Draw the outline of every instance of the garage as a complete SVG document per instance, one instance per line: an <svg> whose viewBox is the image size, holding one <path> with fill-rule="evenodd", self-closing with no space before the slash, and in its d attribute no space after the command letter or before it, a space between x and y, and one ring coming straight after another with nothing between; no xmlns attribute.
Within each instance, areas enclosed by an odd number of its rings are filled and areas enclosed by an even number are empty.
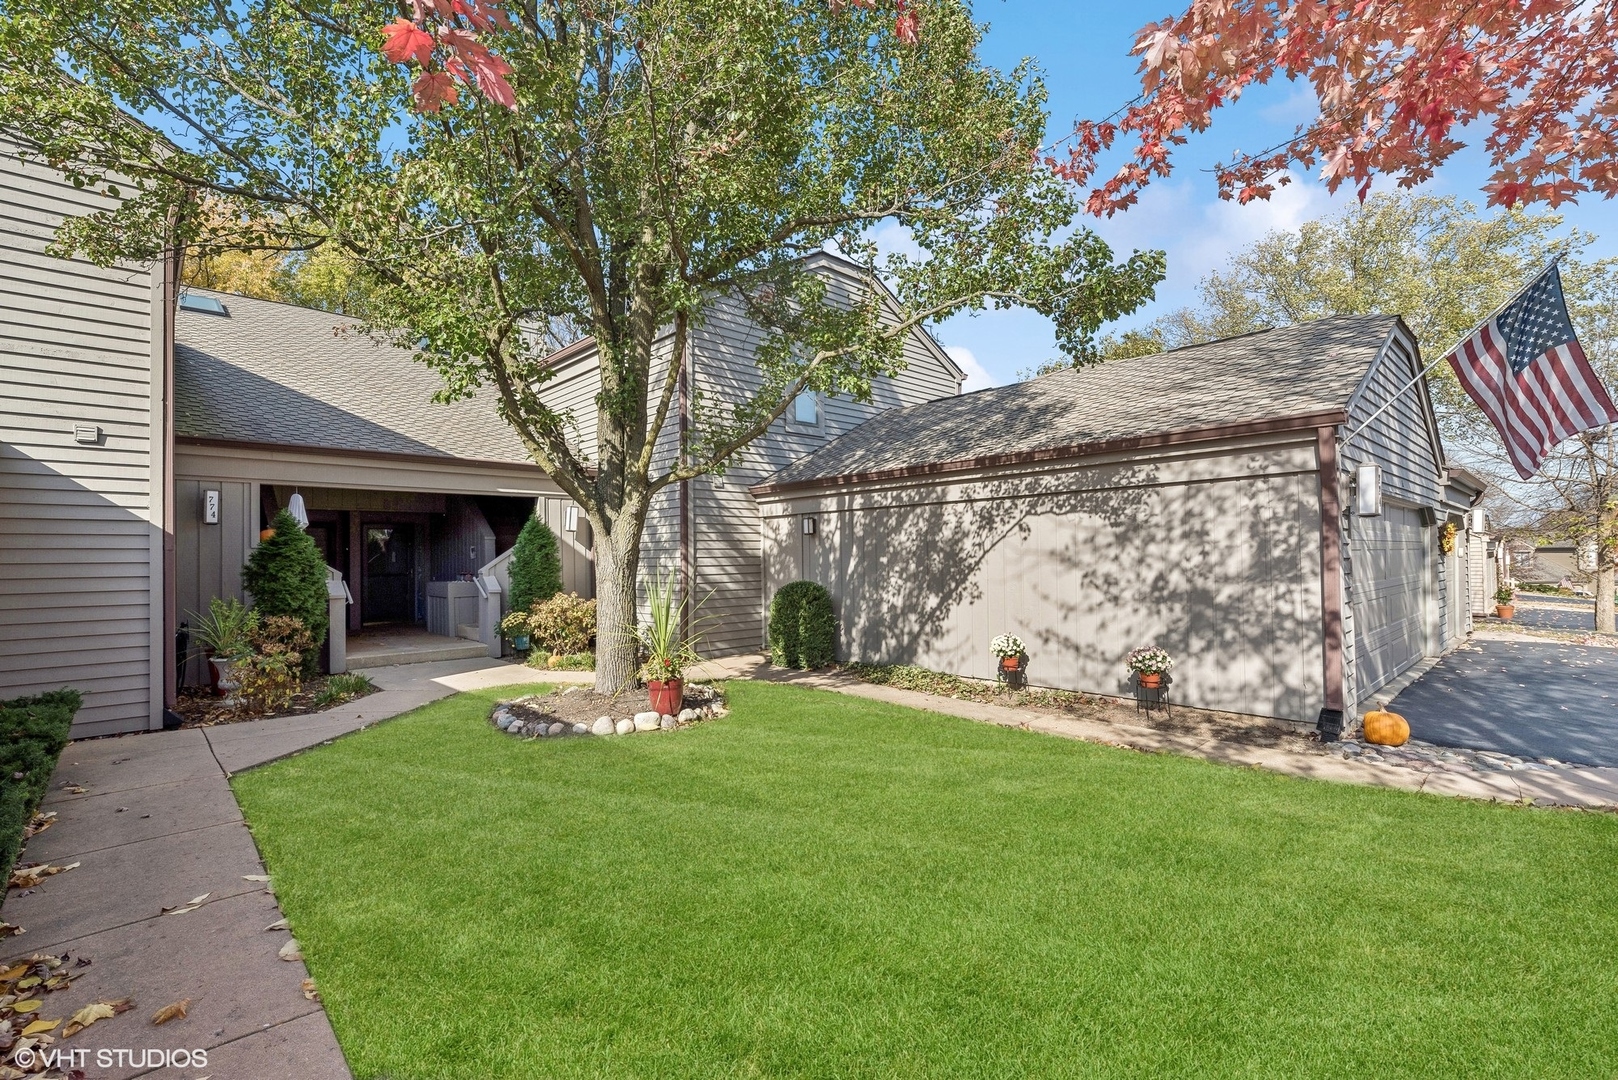
<svg viewBox="0 0 1618 1080"><path fill-rule="evenodd" d="M1349 545L1351 571L1354 579L1353 612L1356 698L1366 701L1378 689L1426 656L1425 616L1432 606L1427 587L1431 530L1424 527L1418 509L1386 504L1380 516L1362 518L1354 523L1356 531Z"/></svg>
<svg viewBox="0 0 1618 1080"><path fill-rule="evenodd" d="M1464 520L1474 492L1446 468L1413 336L1396 316L1337 317L1147 356L1063 370L1028 381L885 412L750 489L760 505L767 573L761 605L790 580L811 579L827 586L839 614L839 658L993 678L992 638L1010 632L1026 642L1030 684L1108 695L1134 692L1124 659L1134 647L1157 644L1175 656L1172 692L1175 703L1331 726L1425 654L1450 647L1465 634L1439 610L1450 563L1439 555L1432 521ZM1356 498L1373 483L1378 499Z"/></svg>

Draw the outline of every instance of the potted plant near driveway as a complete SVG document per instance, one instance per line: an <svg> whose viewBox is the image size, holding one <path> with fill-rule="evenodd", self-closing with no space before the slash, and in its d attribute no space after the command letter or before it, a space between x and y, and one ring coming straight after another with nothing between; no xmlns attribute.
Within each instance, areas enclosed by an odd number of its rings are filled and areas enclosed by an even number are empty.
<svg viewBox="0 0 1618 1080"><path fill-rule="evenodd" d="M258 626L258 615L239 601L214 598L206 615L191 613L193 623L191 636L209 662L210 686L216 696L223 696L237 688L231 676L232 665L253 652L252 637Z"/></svg>
<svg viewBox="0 0 1618 1080"><path fill-rule="evenodd" d="M998 660L998 678L1012 689L1020 689L1025 685L1027 656L1024 643L1018 636L1010 634L1001 634L991 641L991 650Z"/></svg>
<svg viewBox="0 0 1618 1080"><path fill-rule="evenodd" d="M531 642L531 614L526 610L515 610L505 615L499 625L500 633L511 643L512 648L520 652L529 650Z"/></svg>
<svg viewBox="0 0 1618 1080"><path fill-rule="evenodd" d="M1497 590L1495 597L1497 607L1496 612L1498 618L1503 621L1511 620L1514 615L1514 600L1515 594L1514 590L1510 585L1502 584Z"/></svg>
<svg viewBox="0 0 1618 1080"><path fill-rule="evenodd" d="M676 575L671 573L664 577L648 579L645 585L649 620L638 628L637 635L644 659L640 673L647 684L652 709L663 715L678 715L683 707L684 670L701 661L690 639L696 631L687 627L686 600L678 595ZM696 620L688 620L694 628Z"/></svg>
<svg viewBox="0 0 1618 1080"><path fill-rule="evenodd" d="M1149 646L1136 649L1129 653L1126 661L1127 669L1135 675L1139 686L1145 689L1161 689L1164 677L1174 664L1173 658L1164 649L1154 646Z"/></svg>

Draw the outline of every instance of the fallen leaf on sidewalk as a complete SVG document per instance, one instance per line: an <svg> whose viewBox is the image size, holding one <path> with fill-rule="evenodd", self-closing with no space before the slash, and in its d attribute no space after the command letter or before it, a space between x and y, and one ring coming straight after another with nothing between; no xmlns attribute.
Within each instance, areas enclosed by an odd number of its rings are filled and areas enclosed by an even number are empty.
<svg viewBox="0 0 1618 1080"><path fill-rule="evenodd" d="M106 1001L96 1002L84 1007L74 1014L62 1031L62 1038L68 1038L100 1020L112 1017L133 1008L133 1002L128 999L119 999L114 1001Z"/></svg>
<svg viewBox="0 0 1618 1080"><path fill-rule="evenodd" d="M320 1002L320 997L314 978L305 978L301 984L302 991L306 999L313 1001Z"/></svg>
<svg viewBox="0 0 1618 1080"><path fill-rule="evenodd" d="M22 977L28 970L29 964L25 962L16 965L10 968L0 971L0 983L12 982Z"/></svg>
<svg viewBox="0 0 1618 1080"><path fill-rule="evenodd" d="M15 1014L24 1014L37 1011L43 1003L40 999L28 999L14 1002L5 1007Z"/></svg>
<svg viewBox="0 0 1618 1080"><path fill-rule="evenodd" d="M64 866L56 866L42 864L14 870L8 882L8 888L29 889L37 886L46 877L53 876L77 868L81 863L75 862Z"/></svg>
<svg viewBox="0 0 1618 1080"><path fill-rule="evenodd" d="M71 794L84 794L88 792L88 788L80 785L65 783L62 788Z"/></svg>
<svg viewBox="0 0 1618 1080"><path fill-rule="evenodd" d="M163 1007L153 1015L152 1020L153 1025L161 1025L172 1020L186 1018L191 999L185 998Z"/></svg>
<svg viewBox="0 0 1618 1080"><path fill-rule="evenodd" d="M20 926L6 922L0 922L0 938L20 935L26 932L25 929Z"/></svg>
<svg viewBox="0 0 1618 1080"><path fill-rule="evenodd" d="M26 1026L21 1033L25 1037L30 1037L51 1032L61 1023L60 1019L51 1020L45 1019L39 1019Z"/></svg>
<svg viewBox="0 0 1618 1080"><path fill-rule="evenodd" d="M289 928L289 920L284 917L264 928L265 932L274 931L285 930Z"/></svg>
<svg viewBox="0 0 1618 1080"><path fill-rule="evenodd" d="M251 882L263 882L267 883L272 879L267 875L258 875L243 875L243 880Z"/></svg>
<svg viewBox="0 0 1618 1080"><path fill-rule="evenodd" d="M278 955L281 960L293 962L303 960L300 946L296 938L290 938L279 950Z"/></svg>
<svg viewBox="0 0 1618 1080"><path fill-rule="evenodd" d="M181 905L162 908L162 915L176 915L193 911L203 905L212 893L205 893Z"/></svg>
<svg viewBox="0 0 1618 1080"><path fill-rule="evenodd" d="M23 833L24 839L29 839L51 827L57 818L57 813L53 811L37 811L29 823L25 828Z"/></svg>

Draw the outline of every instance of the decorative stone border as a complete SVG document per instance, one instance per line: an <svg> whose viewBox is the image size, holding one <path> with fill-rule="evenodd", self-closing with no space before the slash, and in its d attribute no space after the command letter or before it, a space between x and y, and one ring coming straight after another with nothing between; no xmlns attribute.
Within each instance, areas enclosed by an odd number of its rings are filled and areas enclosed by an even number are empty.
<svg viewBox="0 0 1618 1080"><path fill-rule="evenodd" d="M726 716L729 711L718 692L704 687L691 687L693 691L706 690L714 696L704 705L684 709L676 715L662 714L649 710L618 718L608 715L599 716L593 723L531 720L524 720L513 712L511 706L538 702L551 695L533 695L498 703L491 714L491 721L498 730L520 737L537 738L589 735L599 736L624 735L644 732L673 730L706 720ZM576 689L571 687L564 695Z"/></svg>

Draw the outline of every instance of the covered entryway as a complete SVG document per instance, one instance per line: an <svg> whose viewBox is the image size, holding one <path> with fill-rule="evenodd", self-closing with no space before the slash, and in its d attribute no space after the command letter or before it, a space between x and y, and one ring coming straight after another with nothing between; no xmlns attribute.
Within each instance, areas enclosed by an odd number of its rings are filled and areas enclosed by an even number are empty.
<svg viewBox="0 0 1618 1080"><path fill-rule="evenodd" d="M1379 688L1420 660L1426 653L1425 614L1428 610L1428 532L1417 509L1387 504L1380 516L1355 518L1350 546L1353 587L1352 610L1355 635L1354 655L1356 698L1364 702Z"/></svg>

